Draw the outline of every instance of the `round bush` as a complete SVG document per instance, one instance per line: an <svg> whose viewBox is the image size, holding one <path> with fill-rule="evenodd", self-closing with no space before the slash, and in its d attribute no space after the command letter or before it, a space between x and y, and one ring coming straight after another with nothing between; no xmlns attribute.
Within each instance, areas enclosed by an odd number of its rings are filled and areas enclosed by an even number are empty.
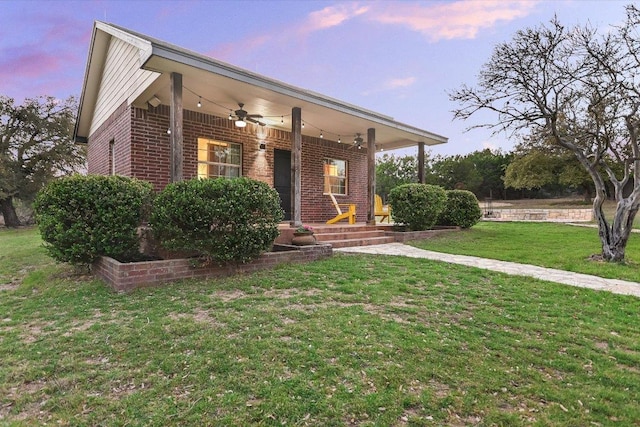
<svg viewBox="0 0 640 427"><path fill-rule="evenodd" d="M464 228L469 228L476 224L482 218L482 213L477 198L472 192L465 190L451 190L446 192L447 198L445 207L438 220L438 224L449 226L458 226Z"/></svg>
<svg viewBox="0 0 640 427"><path fill-rule="evenodd" d="M444 208L446 200L446 195L445 190L438 186L426 184L404 184L392 189L389 195L389 202L395 223L403 224L410 230L418 231L430 229L435 225L440 213Z"/></svg>
<svg viewBox="0 0 640 427"><path fill-rule="evenodd" d="M156 197L150 221L154 236L159 241L161 246L169 250L195 252L200 256L217 262L236 261L245 262L256 257L270 248L279 233L277 224L284 218L278 193L265 183L247 178L220 179L196 179L170 184Z"/></svg>
<svg viewBox="0 0 640 427"><path fill-rule="evenodd" d="M97 257L104 255L123 261L136 260L139 256L139 240L136 228L145 220L150 208L152 197L152 187L149 183L121 176L75 175L56 180L51 182L38 193L34 202L35 217L47 251L55 260L81 265L91 264Z"/></svg>

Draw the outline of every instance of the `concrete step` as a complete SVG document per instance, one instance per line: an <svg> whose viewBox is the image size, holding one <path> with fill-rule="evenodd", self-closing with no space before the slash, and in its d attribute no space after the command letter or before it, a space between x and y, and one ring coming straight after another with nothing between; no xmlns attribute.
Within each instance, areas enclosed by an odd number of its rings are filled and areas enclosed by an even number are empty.
<svg viewBox="0 0 640 427"><path fill-rule="evenodd" d="M360 246L364 246L380 244L391 243L395 241L393 237L385 236L379 237L368 237L358 238L360 237L339 240L329 241L322 241L323 243L327 243L331 244L333 248L338 248Z"/></svg>
<svg viewBox="0 0 640 427"><path fill-rule="evenodd" d="M360 239L378 237L385 237L385 231L375 230L371 230L369 231L359 231L337 232L330 232L314 233L317 240L322 242L352 239Z"/></svg>

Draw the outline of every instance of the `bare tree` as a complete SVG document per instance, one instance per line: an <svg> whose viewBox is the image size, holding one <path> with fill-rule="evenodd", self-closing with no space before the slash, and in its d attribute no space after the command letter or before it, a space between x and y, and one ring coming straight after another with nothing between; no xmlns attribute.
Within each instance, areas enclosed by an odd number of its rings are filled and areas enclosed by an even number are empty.
<svg viewBox="0 0 640 427"><path fill-rule="evenodd" d="M581 26L567 29L554 19L547 25L518 31L511 41L498 45L490 59L481 69L477 88L465 86L450 93L450 98L462 107L453 111L456 119L467 119L480 111L492 111L498 117L494 122L479 124L471 127L486 127L498 132L526 133L537 132L547 138L551 143L572 153L589 175L595 187L593 207L602 246L602 258L608 261L624 261L626 247L634 219L640 206L640 149L638 143L640 128L640 41L638 35L640 24L640 11L634 6L626 6L627 18L624 25L604 34L589 26ZM607 180L613 189L617 204L613 218L607 220L603 210ZM625 196L623 191L630 182L632 190Z"/></svg>

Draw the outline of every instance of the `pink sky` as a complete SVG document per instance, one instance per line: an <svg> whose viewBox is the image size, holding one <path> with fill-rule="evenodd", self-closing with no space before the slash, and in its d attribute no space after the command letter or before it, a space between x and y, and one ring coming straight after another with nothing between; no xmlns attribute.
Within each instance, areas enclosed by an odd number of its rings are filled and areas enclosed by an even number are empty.
<svg viewBox="0 0 640 427"><path fill-rule="evenodd" d="M507 0L431 1L414 2L406 1L179 1L0 1L0 95L12 96L19 104L26 97L50 95L62 98L80 94L92 27L94 19L110 22L216 58L264 75L393 117L397 120L449 137L450 143L433 149L432 154L463 154L485 148L511 149L514 142L503 135L492 136L483 130L463 131L470 123L452 122L452 105L445 93L465 83L473 85L481 65L488 59L495 44L509 39L516 30L549 21L555 14L564 24L589 23L603 28L623 21L625 1L511 1Z"/></svg>

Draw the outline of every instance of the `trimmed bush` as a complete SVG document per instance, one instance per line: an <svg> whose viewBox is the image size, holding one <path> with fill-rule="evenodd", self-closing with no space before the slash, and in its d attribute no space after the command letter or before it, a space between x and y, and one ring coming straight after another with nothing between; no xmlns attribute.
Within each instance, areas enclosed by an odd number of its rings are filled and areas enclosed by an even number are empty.
<svg viewBox="0 0 640 427"><path fill-rule="evenodd" d="M445 207L438 220L438 225L457 226L464 228L469 228L478 223L482 216L482 212L476 197L472 192L465 190L450 190L446 192L447 198Z"/></svg>
<svg viewBox="0 0 640 427"><path fill-rule="evenodd" d="M156 198L152 212L150 223L154 236L166 250L194 252L200 256L216 262L238 261L245 262L257 257L261 253L270 249L273 242L279 234L278 225L283 216L278 193L265 183L246 178L220 179L196 179L170 184Z"/></svg>
<svg viewBox="0 0 640 427"><path fill-rule="evenodd" d="M130 261L139 259L139 241L136 228L145 220L150 208L153 193L151 183L121 176L75 175L56 180L50 183L38 193L34 202L34 209L37 223L48 253L56 260L79 265L91 264L96 258L103 255L112 257L122 261Z"/></svg>
<svg viewBox="0 0 640 427"><path fill-rule="evenodd" d="M404 184L392 189L389 195L389 202L395 222L406 226L409 230L418 231L430 229L435 225L439 215L444 208L446 200L446 195L445 190L438 186L426 184Z"/></svg>

